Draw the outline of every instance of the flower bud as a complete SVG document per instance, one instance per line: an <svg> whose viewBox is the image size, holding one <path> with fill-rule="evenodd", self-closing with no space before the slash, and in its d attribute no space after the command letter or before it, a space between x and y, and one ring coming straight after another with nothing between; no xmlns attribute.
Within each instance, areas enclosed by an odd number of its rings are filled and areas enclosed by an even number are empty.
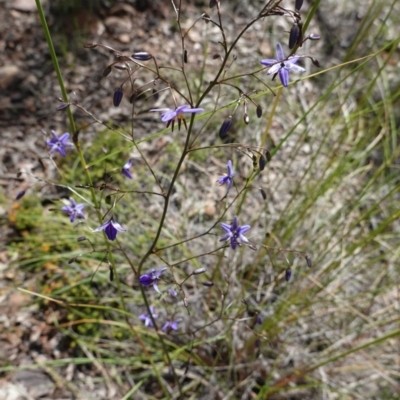
<svg viewBox="0 0 400 400"><path fill-rule="evenodd" d="M261 315L257 315L256 319L256 323L261 325L262 324L262 320L260 316Z"/></svg>
<svg viewBox="0 0 400 400"><path fill-rule="evenodd" d="M318 40L320 39L320 35L312 33L309 35L309 39L312 40Z"/></svg>
<svg viewBox="0 0 400 400"><path fill-rule="evenodd" d="M80 236L79 238L78 236L77 242L81 242L86 240L86 236Z"/></svg>
<svg viewBox="0 0 400 400"><path fill-rule="evenodd" d="M292 270L289 268L285 270L285 279L287 282L291 279L292 275Z"/></svg>
<svg viewBox="0 0 400 400"><path fill-rule="evenodd" d="M271 154L268 149L265 153L267 161L270 162L272 158Z"/></svg>
<svg viewBox="0 0 400 400"><path fill-rule="evenodd" d="M193 271L193 275L198 275L203 273L207 271L207 269L205 268L198 268L200 269L195 269L197 270Z"/></svg>
<svg viewBox="0 0 400 400"><path fill-rule="evenodd" d="M172 288L170 288L169 291L170 296L174 298L178 297L177 296L177 292Z"/></svg>
<svg viewBox="0 0 400 400"><path fill-rule="evenodd" d="M219 0L210 0L209 5L210 8L212 8L216 6L217 5L217 1Z"/></svg>
<svg viewBox="0 0 400 400"><path fill-rule="evenodd" d="M207 282L203 282L202 285L207 287L211 287L214 286L214 283L209 281L205 281Z"/></svg>
<svg viewBox="0 0 400 400"><path fill-rule="evenodd" d="M187 51L185 48L183 57L184 63L188 63L188 58Z"/></svg>
<svg viewBox="0 0 400 400"><path fill-rule="evenodd" d="M307 255L305 257L307 264L307 265L310 269L312 266L312 262L311 258Z"/></svg>
<svg viewBox="0 0 400 400"><path fill-rule="evenodd" d="M303 0L296 0L295 3L295 9L296 11L300 11L301 8L303 4Z"/></svg>
<svg viewBox="0 0 400 400"><path fill-rule="evenodd" d="M266 192L262 189L260 189L260 190L263 200L266 200L267 198Z"/></svg>
<svg viewBox="0 0 400 400"><path fill-rule="evenodd" d="M62 103L57 107L57 111L60 111L65 109L69 107L69 103Z"/></svg>
<svg viewBox="0 0 400 400"><path fill-rule="evenodd" d="M119 87L114 91L113 102L114 106L117 107L119 106L122 100L123 96L123 91L121 87Z"/></svg>
<svg viewBox="0 0 400 400"><path fill-rule="evenodd" d="M265 169L266 164L266 160L264 156L262 154L259 159L259 170L262 171Z"/></svg>
<svg viewBox="0 0 400 400"><path fill-rule="evenodd" d="M149 53L145 52L139 52L132 54L132 56L131 57L136 60L143 61L147 61L151 59L152 57Z"/></svg>
<svg viewBox="0 0 400 400"><path fill-rule="evenodd" d="M258 105L256 110L256 114L258 118L261 118L263 110L262 112L262 110L261 106Z"/></svg>
<svg viewBox="0 0 400 400"><path fill-rule="evenodd" d="M300 35L300 29L298 24L296 23L294 23L290 31L289 42L289 49L291 49L295 46L299 39Z"/></svg>
<svg viewBox="0 0 400 400"><path fill-rule="evenodd" d="M221 126L219 133L219 137L224 140L227 136L227 134L232 124L232 116L229 116L223 123Z"/></svg>
<svg viewBox="0 0 400 400"><path fill-rule="evenodd" d="M18 200L22 198L25 194L26 193L25 190L21 190L23 191L19 191L16 196L15 199L16 200Z"/></svg>
<svg viewBox="0 0 400 400"><path fill-rule="evenodd" d="M114 272L112 267L110 265L109 270L109 280L112 282L114 279Z"/></svg>
<svg viewBox="0 0 400 400"><path fill-rule="evenodd" d="M244 115L244 121L246 125L249 124L250 119L249 118L248 114L246 112Z"/></svg>

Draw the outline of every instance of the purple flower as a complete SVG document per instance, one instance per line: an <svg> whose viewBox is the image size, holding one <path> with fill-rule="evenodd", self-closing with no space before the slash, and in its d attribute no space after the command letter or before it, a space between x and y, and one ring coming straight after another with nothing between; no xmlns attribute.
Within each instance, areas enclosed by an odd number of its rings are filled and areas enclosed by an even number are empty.
<svg viewBox="0 0 400 400"><path fill-rule="evenodd" d="M233 170L232 162L230 159L227 164L227 175L224 176L218 179L218 183L221 185L227 184L227 189L226 194L228 193L233 184L233 178L235 174L235 173Z"/></svg>
<svg viewBox="0 0 400 400"><path fill-rule="evenodd" d="M154 327L153 322L151 318L152 315L153 319L157 319L158 318L158 314L156 314L153 306L150 306L151 317L149 314L143 314L139 315L139 319L144 322L144 326L147 327Z"/></svg>
<svg viewBox="0 0 400 400"><path fill-rule="evenodd" d="M237 217L235 216L233 220L232 225L225 223L221 223L221 226L226 233L219 241L225 241L230 240L230 246L234 251L239 244L239 246L244 243L248 243L248 239L244 235L247 231L251 229L250 225L239 226Z"/></svg>
<svg viewBox="0 0 400 400"><path fill-rule="evenodd" d="M125 164L122 169L121 172L126 178L131 179L132 179L132 175L130 171L130 169L132 165L133 159L128 159L130 160L126 163Z"/></svg>
<svg viewBox="0 0 400 400"><path fill-rule="evenodd" d="M125 230L120 224L116 222L111 218L111 219L106 222L99 227L93 230L93 232L98 232L104 230L106 235L108 239L112 241L116 239L117 234L117 230L119 232L126 232L126 228Z"/></svg>
<svg viewBox="0 0 400 400"><path fill-rule="evenodd" d="M83 213L84 205L85 204L78 204L72 197L68 200L70 200L71 205L62 207L61 210L68 215L69 215L71 224L73 221L74 223L75 218L81 219L85 218Z"/></svg>
<svg viewBox="0 0 400 400"><path fill-rule="evenodd" d="M277 42L276 49L276 53L277 59L264 59L260 61L263 65L267 66L271 66L267 73L268 75L273 74L278 74L281 82L284 87L287 87L289 83L289 71L300 72L305 72L305 69L297 65L295 65L300 58L297 56L292 56L285 60L284 52L281 45Z"/></svg>
<svg viewBox="0 0 400 400"><path fill-rule="evenodd" d="M166 122L168 127L172 121L172 130L176 119L178 119L179 128L180 128L180 124L182 120L185 122L184 117L181 115L184 113L196 113L204 111L204 109L200 108L192 108L188 105L184 105L178 107L174 110L168 108L156 109L151 109L150 111L162 112L161 117L162 122Z"/></svg>
<svg viewBox="0 0 400 400"><path fill-rule="evenodd" d="M177 320L173 321L167 321L163 326L161 330L168 333L171 330L177 331L178 329L178 324L183 320L179 318Z"/></svg>
<svg viewBox="0 0 400 400"><path fill-rule="evenodd" d="M157 293L162 294L157 285L157 282L160 277L167 269L166 267L165 267L158 270L152 269L148 273L141 276L140 275L139 282L140 284L146 287L152 285L154 289Z"/></svg>
<svg viewBox="0 0 400 400"><path fill-rule="evenodd" d="M64 158L66 155L66 148L69 147L73 147L73 145L70 141L69 143L68 140L70 134L68 133L63 133L59 138L55 132L56 131L51 131L51 133L53 137L49 140L46 141L46 145L50 146L50 153L59 152Z"/></svg>

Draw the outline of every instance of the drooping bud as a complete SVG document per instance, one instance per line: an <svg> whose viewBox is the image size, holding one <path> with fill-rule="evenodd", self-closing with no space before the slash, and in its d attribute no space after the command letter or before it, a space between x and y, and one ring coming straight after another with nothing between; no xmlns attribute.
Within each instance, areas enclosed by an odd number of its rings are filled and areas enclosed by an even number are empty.
<svg viewBox="0 0 400 400"><path fill-rule="evenodd" d="M292 275L292 270L289 268L285 270L285 279L287 282L291 279Z"/></svg>
<svg viewBox="0 0 400 400"><path fill-rule="evenodd" d="M262 324L262 320L260 316L261 315L257 315L256 319L256 323L261 325Z"/></svg>
<svg viewBox="0 0 400 400"><path fill-rule="evenodd" d="M232 116L229 116L223 123L221 126L219 133L219 137L224 140L227 136L227 134L232 124Z"/></svg>
<svg viewBox="0 0 400 400"><path fill-rule="evenodd" d="M79 238L78 236L77 242L81 242L86 240L86 236L80 236Z"/></svg>
<svg viewBox="0 0 400 400"><path fill-rule="evenodd" d="M198 275L203 273L207 271L207 269L205 268L201 268L197 269L194 271L193 272L194 275Z"/></svg>
<svg viewBox="0 0 400 400"><path fill-rule="evenodd" d="M212 8L216 6L218 1L219 0L210 0L209 5L210 8Z"/></svg>
<svg viewBox="0 0 400 400"><path fill-rule="evenodd" d="M23 191L19 191L16 196L15 199L16 200L18 200L22 198L25 194L26 193L25 190L21 190Z"/></svg>
<svg viewBox="0 0 400 400"><path fill-rule="evenodd" d="M309 39L312 40L318 40L320 39L320 35L312 33L309 35Z"/></svg>
<svg viewBox="0 0 400 400"><path fill-rule="evenodd" d="M266 164L266 160L264 156L262 155L260 155L259 162L259 167L260 171L263 171L265 168Z"/></svg>
<svg viewBox="0 0 400 400"><path fill-rule="evenodd" d="M296 11L300 11L301 8L303 4L303 0L296 0L295 3L295 9Z"/></svg>
<svg viewBox="0 0 400 400"><path fill-rule="evenodd" d="M115 107L118 107L120 104L122 100L123 96L123 91L121 87L118 87L114 92L113 99L113 103Z"/></svg>
<svg viewBox="0 0 400 400"><path fill-rule="evenodd" d="M188 56L187 51L185 48L183 57L184 63L188 63Z"/></svg>
<svg viewBox="0 0 400 400"><path fill-rule="evenodd" d="M307 255L305 257L307 264L307 265L310 269L312 266L312 262L311 258Z"/></svg>
<svg viewBox="0 0 400 400"><path fill-rule="evenodd" d="M177 292L172 288L170 288L169 291L170 296L174 298L178 297L177 296Z"/></svg>
<svg viewBox="0 0 400 400"><path fill-rule="evenodd" d="M258 105L256 110L256 114L258 118L261 118L263 111L261 107L261 106Z"/></svg>
<svg viewBox="0 0 400 400"><path fill-rule="evenodd" d="M112 71L112 67L111 66L109 66L107 67L103 70L102 76L104 77L107 77L111 72Z"/></svg>
<svg viewBox="0 0 400 400"><path fill-rule="evenodd" d="M267 161L270 162L272 158L271 154L268 149L265 153Z"/></svg>
<svg viewBox="0 0 400 400"><path fill-rule="evenodd" d="M136 60L143 61L147 61L151 59L152 59L152 57L149 53L145 52L136 52L138 53L133 53L131 57Z"/></svg>
<svg viewBox="0 0 400 400"><path fill-rule="evenodd" d="M249 124L250 119L249 118L248 114L246 112L244 115L244 121L246 125Z"/></svg>
<svg viewBox="0 0 400 400"><path fill-rule="evenodd" d="M289 49L291 49L295 46L298 41L300 34L300 29L298 24L296 23L294 23L290 31L289 42Z"/></svg>
<svg viewBox="0 0 400 400"><path fill-rule="evenodd" d="M207 287L211 287L214 286L214 283L209 281L205 281L207 282L203 282L202 285Z"/></svg>
<svg viewBox="0 0 400 400"><path fill-rule="evenodd" d="M60 111L65 109L69 107L69 103L62 103L57 107L57 111Z"/></svg>

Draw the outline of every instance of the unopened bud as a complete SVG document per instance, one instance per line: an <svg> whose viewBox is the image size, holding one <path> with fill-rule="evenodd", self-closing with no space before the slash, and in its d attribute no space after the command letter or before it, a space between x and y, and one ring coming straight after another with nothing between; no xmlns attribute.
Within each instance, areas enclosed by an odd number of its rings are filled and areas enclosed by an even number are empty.
<svg viewBox="0 0 400 400"><path fill-rule="evenodd" d="M285 279L287 282L291 279L292 275L292 270L289 268L285 270Z"/></svg>
<svg viewBox="0 0 400 400"><path fill-rule="evenodd" d="M114 272L112 267L110 265L109 270L109 278L111 282L114 280Z"/></svg>
<svg viewBox="0 0 400 400"><path fill-rule="evenodd" d="M270 162L272 158L271 154L268 149L265 153L267 161Z"/></svg>
<svg viewBox="0 0 400 400"><path fill-rule="evenodd" d="M266 164L266 160L264 156L262 154L259 159L259 170L262 171L265 169Z"/></svg>
<svg viewBox="0 0 400 400"><path fill-rule="evenodd" d="M210 0L209 5L210 8L212 8L216 6L218 1L219 0Z"/></svg>
<svg viewBox="0 0 400 400"><path fill-rule="evenodd" d="M69 103L62 103L57 107L57 111L60 111L65 109L69 107Z"/></svg>
<svg viewBox="0 0 400 400"><path fill-rule="evenodd" d="M312 40L318 40L320 39L320 35L312 33L309 35L309 39Z"/></svg>
<svg viewBox="0 0 400 400"><path fill-rule="evenodd" d="M132 54L132 56L131 57L136 60L143 61L147 61L151 59L152 57L149 53L145 52L139 52Z"/></svg>
<svg viewBox="0 0 400 400"><path fill-rule="evenodd" d="M262 320L260 316L258 314L256 318L256 323L261 325L262 324Z"/></svg>
<svg viewBox="0 0 400 400"><path fill-rule="evenodd" d="M77 257L72 257L74 258L69 259L67 263L70 264L72 264L75 260L76 262Z"/></svg>
<svg viewBox="0 0 400 400"><path fill-rule="evenodd" d="M307 255L305 257L307 264L307 265L310 269L312 266L312 262L311 258Z"/></svg>
<svg viewBox="0 0 400 400"><path fill-rule="evenodd" d="M121 87L118 87L114 92L113 99L113 103L115 107L118 107L120 104L122 100L123 96L123 91Z"/></svg>
<svg viewBox="0 0 400 400"><path fill-rule="evenodd" d="M303 4L303 0L296 0L295 3L295 9L296 11L300 11L301 8Z"/></svg>
<svg viewBox="0 0 400 400"><path fill-rule="evenodd" d="M205 268L201 268L197 269L194 271L193 272L194 275L198 275L203 273L207 271L207 269Z"/></svg>
<svg viewBox="0 0 400 400"><path fill-rule="evenodd" d="M184 63L188 63L188 58L187 51L185 48L183 57Z"/></svg>
<svg viewBox="0 0 400 400"><path fill-rule="evenodd" d="M219 133L219 135L221 139L225 139L227 136L227 134L232 124L232 116L229 116L223 123L221 126Z"/></svg>
<svg viewBox="0 0 400 400"><path fill-rule="evenodd" d="M214 286L214 283L209 281L205 281L207 282L203 282L202 285L207 287L211 287Z"/></svg>
<svg viewBox="0 0 400 400"><path fill-rule="evenodd" d="M18 200L22 198L25 194L26 193L25 190L21 190L23 191L18 192L15 198L15 200Z"/></svg>
<svg viewBox="0 0 400 400"><path fill-rule="evenodd" d="M250 120L248 115L246 112L244 115L244 121L246 125L249 124Z"/></svg>
<svg viewBox="0 0 400 400"><path fill-rule="evenodd" d="M177 296L177 292L172 288L170 288L169 291L170 296L174 298L178 297Z"/></svg>
<svg viewBox="0 0 400 400"><path fill-rule="evenodd" d="M77 242L81 242L86 240L86 236L80 236L79 238L78 236Z"/></svg>
<svg viewBox="0 0 400 400"><path fill-rule="evenodd" d="M103 70L102 76L104 77L107 77L111 72L112 68L113 67L109 66L107 67Z"/></svg>
<svg viewBox="0 0 400 400"><path fill-rule="evenodd" d="M289 49L291 49L295 46L298 41L300 34L300 29L298 24L296 23L294 23L290 31L289 42Z"/></svg>
<svg viewBox="0 0 400 400"><path fill-rule="evenodd" d="M260 190L263 200L266 200L267 198L266 192L262 189L260 189Z"/></svg>
<svg viewBox="0 0 400 400"><path fill-rule="evenodd" d="M261 107L261 106L258 105L256 110L256 114L258 118L261 118L263 111Z"/></svg>

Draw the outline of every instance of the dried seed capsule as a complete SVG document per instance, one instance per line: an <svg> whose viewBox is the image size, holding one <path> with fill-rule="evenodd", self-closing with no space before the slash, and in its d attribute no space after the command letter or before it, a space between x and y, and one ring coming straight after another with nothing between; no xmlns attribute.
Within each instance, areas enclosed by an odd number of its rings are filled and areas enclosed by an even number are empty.
<svg viewBox="0 0 400 400"><path fill-rule="evenodd" d="M118 107L120 104L122 100L123 96L123 91L121 87L118 87L114 92L113 99L113 103L115 107Z"/></svg>
<svg viewBox="0 0 400 400"><path fill-rule="evenodd" d="M132 54L132 56L131 57L136 60L143 61L147 61L151 59L152 59L152 57L149 53L145 52L139 52Z"/></svg>
<svg viewBox="0 0 400 400"><path fill-rule="evenodd" d="M221 126L219 133L219 135L221 139L225 139L227 136L227 134L232 124L232 116L229 116L223 123Z"/></svg>
<svg viewBox="0 0 400 400"><path fill-rule="evenodd" d="M310 57L313 64L317 67L321 67L321 66L318 60L312 57Z"/></svg>
<svg viewBox="0 0 400 400"><path fill-rule="evenodd" d="M289 42L289 49L292 49L298 42L300 35L300 29L298 24L296 23L294 23L290 31Z"/></svg>
<svg viewBox="0 0 400 400"><path fill-rule="evenodd" d="M263 110L262 112L262 110L261 106L258 105L256 110L256 114L258 118L261 118Z"/></svg>
<svg viewBox="0 0 400 400"><path fill-rule="evenodd" d="M188 58L187 51L185 48L183 57L184 63L188 63Z"/></svg>
<svg viewBox="0 0 400 400"><path fill-rule="evenodd" d="M266 164L266 160L264 156L262 154L259 159L259 167L260 171L263 171L265 168Z"/></svg>
<svg viewBox="0 0 400 400"><path fill-rule="evenodd" d="M303 0L296 0L295 3L295 9L296 11L300 11L301 8L303 4Z"/></svg>
<svg viewBox="0 0 400 400"><path fill-rule="evenodd" d="M111 72L112 68L113 67L109 66L107 67L103 70L102 76L104 77L107 77Z"/></svg>
<svg viewBox="0 0 400 400"><path fill-rule="evenodd" d="M292 275L292 270L289 268L285 270L285 279L287 282L291 279Z"/></svg>
<svg viewBox="0 0 400 400"><path fill-rule="evenodd" d="M310 269L312 266L312 262L311 258L307 255L305 257L307 264L307 265Z"/></svg>

